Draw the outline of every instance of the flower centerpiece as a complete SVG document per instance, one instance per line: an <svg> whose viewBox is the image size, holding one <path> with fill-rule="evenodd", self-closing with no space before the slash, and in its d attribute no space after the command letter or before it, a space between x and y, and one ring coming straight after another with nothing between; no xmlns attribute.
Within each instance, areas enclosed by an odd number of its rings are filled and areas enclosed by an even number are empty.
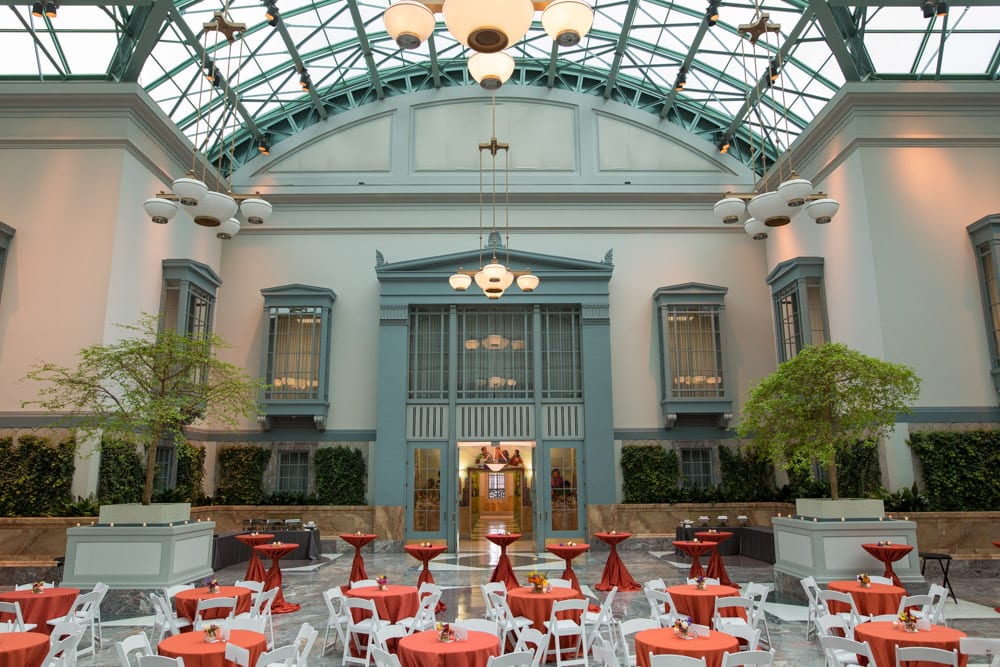
<svg viewBox="0 0 1000 667"><path fill-rule="evenodd" d="M214 577L206 579L205 584L208 590L208 592L213 594L219 592L219 583Z"/></svg>
<svg viewBox="0 0 1000 667"><path fill-rule="evenodd" d="M869 575L866 573L861 573L857 576L857 580L862 588L869 588L871 584Z"/></svg>
<svg viewBox="0 0 1000 667"><path fill-rule="evenodd" d="M706 584L705 577L700 575L695 578L695 585L698 590L705 590Z"/></svg>
<svg viewBox="0 0 1000 667"><path fill-rule="evenodd" d="M689 631L692 621L691 617L685 617L676 618L673 627L673 631L675 635L682 639L690 639L694 638L689 635Z"/></svg>
<svg viewBox="0 0 1000 667"><path fill-rule="evenodd" d="M538 593L543 592L548 583L544 574L532 571L528 576L528 581L532 586L534 592Z"/></svg>
<svg viewBox="0 0 1000 667"><path fill-rule="evenodd" d="M908 632L917 632L917 617L908 609L904 609L898 616L900 625L901 623L904 630Z"/></svg>
<svg viewBox="0 0 1000 667"><path fill-rule="evenodd" d="M883 541L878 541L876 545L880 547L885 546L891 546L892 542L889 540L885 540Z"/></svg>
<svg viewBox="0 0 1000 667"><path fill-rule="evenodd" d="M205 636L206 641L211 642L215 642L221 640L221 629L219 625L213 623L209 625L205 626L204 630Z"/></svg>
<svg viewBox="0 0 1000 667"><path fill-rule="evenodd" d="M450 627L450 624L446 623L438 622L435 627L439 635L439 641L446 642L454 641L454 634Z"/></svg>
<svg viewBox="0 0 1000 667"><path fill-rule="evenodd" d="M43 593L45 588L45 582L42 580L33 583L31 588L31 592L38 594Z"/></svg>
<svg viewBox="0 0 1000 667"><path fill-rule="evenodd" d="M383 591L387 590L387 579L386 575L382 574L375 578L378 585L379 590Z"/></svg>

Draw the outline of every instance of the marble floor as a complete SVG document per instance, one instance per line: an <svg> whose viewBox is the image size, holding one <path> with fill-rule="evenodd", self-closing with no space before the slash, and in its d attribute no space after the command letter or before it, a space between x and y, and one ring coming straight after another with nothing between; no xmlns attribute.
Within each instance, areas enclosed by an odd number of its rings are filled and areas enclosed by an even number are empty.
<svg viewBox="0 0 1000 667"><path fill-rule="evenodd" d="M320 591L347 583L351 565L350 554L325 554L320 561L289 561L283 569L285 599L303 605L298 612L274 616L276 644L290 643L302 623L309 622L321 632L311 657L310 665L341 665L340 648L322 654L322 641L327 615ZM430 564L435 581L444 588L442 599L448 608L438 616L442 620L483 616L484 606L479 585L488 581L500 551L484 540L479 544L463 544L458 554L443 554ZM949 601L945 609L950 624L972 636L1000 637L1000 614L992 608L1000 603L1000 580L997 576L997 561L987 561L974 568L955 562L951 582L960 602ZM776 655L775 665L824 665L816 639L805 640L805 606L769 601L766 608L769 628ZM633 577L640 582L659 577L670 584L683 582L689 566L669 550L658 552L625 550L621 553ZM124 617L114 609L109 597L103 608L105 646L94 656L81 658L79 665L118 666L112 643L133 632L150 629L152 617ZM420 563L406 554L368 554L364 555L368 575L385 574L391 582L416 584ZM724 559L733 582L772 582L772 566L736 555ZM514 548L511 559L516 572L523 580L530 569L541 569L557 577L565 564L547 553L539 554ZM582 584L592 585L598 581L608 552L600 551L577 558L573 566ZM646 616L649 608L641 592L618 594L613 606L617 619ZM229 584L245 574L244 563L215 573L221 584Z"/></svg>

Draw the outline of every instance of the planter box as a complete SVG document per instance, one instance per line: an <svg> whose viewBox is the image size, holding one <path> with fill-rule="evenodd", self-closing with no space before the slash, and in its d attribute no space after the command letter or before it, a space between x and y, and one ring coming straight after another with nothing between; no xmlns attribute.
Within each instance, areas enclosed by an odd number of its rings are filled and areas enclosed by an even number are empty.
<svg viewBox="0 0 1000 667"><path fill-rule="evenodd" d="M191 507L190 503L158 503L147 505L136 503L122 504L101 505L99 519L99 524L128 524L141 525L181 523L190 519Z"/></svg>
<svg viewBox="0 0 1000 667"><path fill-rule="evenodd" d="M845 499L810 498L801 498L796 500L796 514L800 516L833 519L838 519L842 517L849 519L861 518L866 519L877 519L885 516L883 500L879 499L849 498Z"/></svg>

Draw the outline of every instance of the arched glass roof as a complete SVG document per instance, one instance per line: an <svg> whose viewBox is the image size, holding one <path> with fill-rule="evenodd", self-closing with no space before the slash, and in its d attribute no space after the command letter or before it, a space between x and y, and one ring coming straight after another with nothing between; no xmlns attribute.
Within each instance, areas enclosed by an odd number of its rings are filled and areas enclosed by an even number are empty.
<svg viewBox="0 0 1000 667"><path fill-rule="evenodd" d="M706 22L707 0L596 0L594 26L577 47L556 47L542 28L538 13L526 37L509 50L518 66L506 86L535 86L564 89L617 101L674 123L714 141L733 137L733 154L757 168L761 147L769 160L781 154L845 82L896 79L945 79L996 80L1000 63L1000 0L966 0L943 16L924 19L919 0L885 0L868 5L862 0L770 0L757 8L751 3L721 2L716 26ZM465 65L470 52L448 32L439 13L433 36L414 51L402 51L387 34L381 17L389 0L277 0L280 18L269 25L262 3L236 0L227 7L219 0L136 0L122 5L88 0L64 0L54 18L32 16L31 4L13 4L0 14L0 36L6 57L0 61L0 80L138 82L185 134L210 155L225 154L235 167L257 154L257 142L264 137L273 145L320 120L386 97L447 86L474 85ZM201 26L222 9L247 28L232 45L213 32L206 43ZM737 28L753 20L759 10L781 29L760 39L755 49ZM214 88L201 74L211 62L222 75ZM774 58L782 64L779 78L772 84L766 70ZM687 70L687 87L675 93L674 84L681 68ZM312 88L305 92L299 84L302 70L309 72Z"/></svg>

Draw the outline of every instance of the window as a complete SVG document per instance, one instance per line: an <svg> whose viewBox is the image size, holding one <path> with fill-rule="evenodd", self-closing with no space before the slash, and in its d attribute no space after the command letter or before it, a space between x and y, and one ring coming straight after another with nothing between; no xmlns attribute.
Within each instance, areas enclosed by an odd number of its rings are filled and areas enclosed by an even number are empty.
<svg viewBox="0 0 1000 667"><path fill-rule="evenodd" d="M449 387L448 380L448 308L415 308L410 311L409 326L408 394L410 399L447 399Z"/></svg>
<svg viewBox="0 0 1000 667"><path fill-rule="evenodd" d="M458 388L457 395L459 399L525 399L534 396L532 317L532 309L523 307L508 308L492 306L464 308L458 311Z"/></svg>
<svg viewBox="0 0 1000 667"><path fill-rule="evenodd" d="M287 451L278 453L278 469L276 491L280 493L299 495L304 495L308 494L309 466L309 453L305 451Z"/></svg>
<svg viewBox="0 0 1000 667"><path fill-rule="evenodd" d="M264 428L325 428L326 415L329 408L328 387L332 307L337 296L329 289L302 285L288 285L263 290L267 337L265 348L264 370L265 386L263 405L266 416L262 421Z"/></svg>
<svg viewBox="0 0 1000 667"><path fill-rule="evenodd" d="M981 219L967 228L974 249L980 288L991 373L995 388L1000 392L1000 291L997 280L1000 275L1000 215L994 214Z"/></svg>
<svg viewBox="0 0 1000 667"><path fill-rule="evenodd" d="M543 399L582 399L582 368L580 326L580 309L575 307L545 307L541 314Z"/></svg>
<svg viewBox="0 0 1000 667"><path fill-rule="evenodd" d="M506 499L505 476L504 472L494 473L492 472L488 474L488 499L501 500Z"/></svg>
<svg viewBox="0 0 1000 667"><path fill-rule="evenodd" d="M0 223L0 298L2 298L4 277L5 271L6 261L10 244L12 239L15 234L15 229L3 223Z"/></svg>
<svg viewBox="0 0 1000 667"><path fill-rule="evenodd" d="M161 315L163 327L181 332L196 338L206 338L211 334L212 330L216 292L222 281L214 271L206 265L190 260L167 259L163 261L163 293L161 299Z"/></svg>
<svg viewBox="0 0 1000 667"><path fill-rule="evenodd" d="M775 321L777 331L778 361L783 362L795 357L805 345L822 345L829 340L823 281L823 257L799 257L779 263L766 279L771 287Z"/></svg>
<svg viewBox="0 0 1000 667"><path fill-rule="evenodd" d="M687 283L658 288L653 296L658 313L661 367L661 408L668 428L679 422L688 426L726 426L732 410L732 402L727 391L724 348L724 299L728 288L697 283Z"/></svg>
<svg viewBox="0 0 1000 667"><path fill-rule="evenodd" d="M712 461L710 449L681 449L681 471L685 488L706 489L712 485Z"/></svg>
<svg viewBox="0 0 1000 667"><path fill-rule="evenodd" d="M166 440L157 445L154 482L154 490L160 492L175 488L176 486L176 449L173 444Z"/></svg>

